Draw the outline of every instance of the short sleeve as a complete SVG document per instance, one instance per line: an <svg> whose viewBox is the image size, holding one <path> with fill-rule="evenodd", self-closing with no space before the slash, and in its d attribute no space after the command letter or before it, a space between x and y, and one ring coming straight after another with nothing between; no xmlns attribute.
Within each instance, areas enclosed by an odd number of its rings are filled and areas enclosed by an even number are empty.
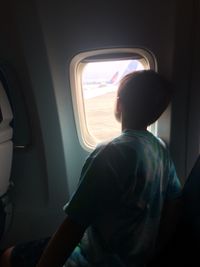
<svg viewBox="0 0 200 267"><path fill-rule="evenodd" d="M169 181L167 189L167 193L166 197L169 201L169 199L173 199L179 197L181 194L181 186L180 181L178 177L176 172L175 167L172 161L170 161L169 177Z"/></svg>
<svg viewBox="0 0 200 267"><path fill-rule="evenodd" d="M80 181L77 189L73 195L70 201L64 206L64 210L67 214L70 217L76 222L86 227L90 225L94 220L103 214L116 204L116 200L119 196L119 189L116 182L117 180L117 175L118 175L116 170L117 164L113 158L113 153L110 153L110 151L105 149L96 154L90 156L87 160L82 170Z"/></svg>

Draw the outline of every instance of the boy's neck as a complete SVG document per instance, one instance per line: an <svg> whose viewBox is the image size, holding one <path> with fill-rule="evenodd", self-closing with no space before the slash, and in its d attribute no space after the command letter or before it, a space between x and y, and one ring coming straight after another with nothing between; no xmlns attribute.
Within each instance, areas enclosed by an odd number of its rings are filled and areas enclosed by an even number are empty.
<svg viewBox="0 0 200 267"><path fill-rule="evenodd" d="M129 129L130 130L145 131L147 131L147 126L141 125L137 123L131 123L127 124L126 122L126 124L122 122L122 131Z"/></svg>

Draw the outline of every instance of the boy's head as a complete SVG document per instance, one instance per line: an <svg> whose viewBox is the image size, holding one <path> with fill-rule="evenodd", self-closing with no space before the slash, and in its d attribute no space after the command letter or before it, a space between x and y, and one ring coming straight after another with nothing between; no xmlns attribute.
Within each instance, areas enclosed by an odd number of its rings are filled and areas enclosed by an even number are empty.
<svg viewBox="0 0 200 267"><path fill-rule="evenodd" d="M122 123L127 127L131 127L131 125L137 125L144 128L156 121L167 107L170 101L172 92L170 83L157 73L151 70L146 70L127 74L121 81L118 89L117 96L118 97L116 106L115 115L118 120L122 119Z"/></svg>

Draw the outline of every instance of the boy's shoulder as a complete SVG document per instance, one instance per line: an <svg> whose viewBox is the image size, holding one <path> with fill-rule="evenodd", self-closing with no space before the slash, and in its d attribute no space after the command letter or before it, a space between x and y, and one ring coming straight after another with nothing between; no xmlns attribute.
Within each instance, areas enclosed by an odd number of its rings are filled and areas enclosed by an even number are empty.
<svg viewBox="0 0 200 267"><path fill-rule="evenodd" d="M137 143L137 138L133 136L130 141L124 133L122 133L122 134L115 138L106 142L101 142L103 143L98 144L94 151L90 154L90 158L100 158L104 160L112 161L113 160L117 160L117 161L128 156L130 152L131 153L134 153L132 152L137 151L136 145Z"/></svg>
<svg viewBox="0 0 200 267"><path fill-rule="evenodd" d="M109 141L98 144L98 145L95 150L91 153L90 157L93 158L101 158L105 160L106 159L126 159L130 157L137 157L139 153L140 156L144 154L144 151L151 150L163 151L163 153L167 155L168 154L168 150L163 140L157 137L156 137L151 133L147 131L139 131L127 130L129 131L124 131L122 134L115 138Z"/></svg>

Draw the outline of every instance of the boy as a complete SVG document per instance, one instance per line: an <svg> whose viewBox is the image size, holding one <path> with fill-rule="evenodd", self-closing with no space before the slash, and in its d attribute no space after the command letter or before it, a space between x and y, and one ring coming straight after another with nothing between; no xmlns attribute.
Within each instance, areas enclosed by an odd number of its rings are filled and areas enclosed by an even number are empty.
<svg viewBox="0 0 200 267"><path fill-rule="evenodd" d="M174 199L180 194L180 184L168 151L159 140L147 131L147 127L158 119L169 103L171 96L171 89L169 83L158 74L153 71L142 71L129 74L123 78L118 89L115 114L117 119L121 121L122 129L122 134L110 142L97 147L87 160L82 170L80 181L77 189L69 202L64 208L67 216L63 223L48 244L36 267L61 267L67 259L66 265L71 267L94 266L105 267L110 266L142 267L150 260L155 251L161 216L162 209L167 200Z"/></svg>

